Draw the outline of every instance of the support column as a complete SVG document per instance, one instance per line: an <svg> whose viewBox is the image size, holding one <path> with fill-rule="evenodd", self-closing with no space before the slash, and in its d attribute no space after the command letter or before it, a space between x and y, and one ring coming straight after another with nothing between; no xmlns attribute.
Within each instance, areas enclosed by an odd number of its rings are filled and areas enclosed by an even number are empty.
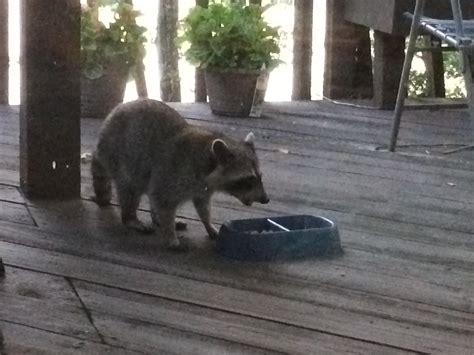
<svg viewBox="0 0 474 355"><path fill-rule="evenodd" d="M371 50L369 34L369 29L344 20L344 1L338 0L327 0L326 23L325 50L326 59L325 62L323 94L326 98L334 99L367 98L372 97L372 67Z"/></svg>
<svg viewBox="0 0 474 355"><path fill-rule="evenodd" d="M8 105L9 89L9 60L8 37L8 0L0 0L0 105Z"/></svg>
<svg viewBox="0 0 474 355"><path fill-rule="evenodd" d="M311 79L312 49L313 6L313 0L307 0L305 1L295 1L294 27L293 36L294 40L293 51L293 79L292 100L311 100Z"/></svg>
<svg viewBox="0 0 474 355"><path fill-rule="evenodd" d="M430 51L426 51L422 52L422 58L425 64L427 80L427 91L429 97L445 97L444 63L443 58L443 54L441 50L441 40L426 34L423 38L423 47L433 49ZM439 48L439 52L435 50Z"/></svg>
<svg viewBox="0 0 474 355"><path fill-rule="evenodd" d="M405 37L401 36L395 36L383 33L378 31L374 31L374 100L376 107L383 109L391 110L395 108L397 98L397 94L404 62L405 54Z"/></svg>
<svg viewBox="0 0 474 355"><path fill-rule="evenodd" d="M29 197L64 199L80 197L80 13L80 0L21 0L22 27L21 32L21 71L20 144L20 184L25 194Z"/></svg>

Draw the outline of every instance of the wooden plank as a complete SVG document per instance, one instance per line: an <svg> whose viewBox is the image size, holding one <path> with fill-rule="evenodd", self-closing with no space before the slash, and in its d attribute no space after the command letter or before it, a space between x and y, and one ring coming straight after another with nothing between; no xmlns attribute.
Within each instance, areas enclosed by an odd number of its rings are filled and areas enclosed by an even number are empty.
<svg viewBox="0 0 474 355"><path fill-rule="evenodd" d="M3 201L16 203L20 204L24 204L26 202L22 195L17 187L5 184L0 184L0 200Z"/></svg>
<svg viewBox="0 0 474 355"><path fill-rule="evenodd" d="M1 181L6 184L13 186L19 187L19 171L17 170L8 170L2 167L0 162L0 171Z"/></svg>
<svg viewBox="0 0 474 355"><path fill-rule="evenodd" d="M61 198L79 197L80 193L80 0L53 0L46 2L39 0L29 0L22 3L22 63L22 80L20 120L20 166L21 184L25 194L32 197Z"/></svg>
<svg viewBox="0 0 474 355"><path fill-rule="evenodd" d="M19 204L17 203L13 203L7 202L0 200L0 220L12 222L29 225L33 225L35 224L27 209L26 205Z"/></svg>
<svg viewBox="0 0 474 355"><path fill-rule="evenodd" d="M114 287L122 288L126 285L129 290L226 311L271 321L281 322L313 330L332 333L404 349L425 352L465 353L470 346L472 337L471 331L466 329L462 332L446 329L430 328L430 332L426 331L426 324L421 325L411 323L407 325L390 319L383 319L365 314L355 314L348 310L306 303L218 285L208 284L204 289L201 282L173 276L96 261L44 250L40 251L17 245L0 242L0 251L6 255L6 264L19 265L41 271ZM247 299L253 299L250 305ZM95 270L102 270L98 274Z"/></svg>
<svg viewBox="0 0 474 355"><path fill-rule="evenodd" d="M116 354L120 355L137 354L141 354L141 352L137 352L81 339L43 330L28 326L22 325L0 320L0 329L3 329L5 340L5 344L1 351L7 354L41 354L48 355L52 353L65 354L65 355L82 353L87 354Z"/></svg>
<svg viewBox="0 0 474 355"><path fill-rule="evenodd" d="M253 347L204 336L195 333L176 330L167 326L163 326L128 318L112 317L101 313L93 312L92 315L95 319L98 327L104 334L105 340L115 346L125 347L148 354L219 354L279 354L266 349L260 349ZM184 318L182 321L187 322Z"/></svg>
<svg viewBox="0 0 474 355"><path fill-rule="evenodd" d="M408 241L401 243L381 235L372 235L366 232L355 232L349 229L341 228L343 246L346 252L343 258L321 262L317 260L297 264L303 267L288 265L289 269L277 267L271 272L288 279L321 282L351 289L467 311L471 311L470 290L474 287L470 276L472 252L464 252L459 249L454 250ZM50 227L52 220L38 217L39 223L52 232L46 233L25 230L21 233L17 230L15 239L7 237L12 234L8 225L2 226L1 238L6 241L11 240L31 246L75 253L105 260L114 260L119 263L142 268L155 270L154 261L157 256L167 272L193 278L202 267L202 273L212 275L211 270L222 268L218 260L208 265L203 260L196 260L196 265L187 258L178 262L187 270L194 270L191 275L182 269L173 266L176 262L176 257L170 257L154 238L142 237L127 232L115 221L95 220L93 214L86 217L76 215L65 217L80 225L89 224L92 228L77 229L63 223L55 228ZM210 245L203 239L204 233L202 226L188 220L192 250L199 255L203 252L214 261L213 252ZM75 242L88 246L87 248L69 247ZM387 285L382 285L378 282L380 278L392 281ZM152 252L149 260L142 253ZM102 235L99 240L87 236ZM229 274L224 279L235 278L235 275ZM318 269L318 274L311 277L314 269ZM445 271L449 269L449 276L444 277ZM103 218L108 215L97 216Z"/></svg>
<svg viewBox="0 0 474 355"><path fill-rule="evenodd" d="M297 354L327 354L356 352L365 353L406 353L400 350L328 334L295 327L284 324L262 320L177 302L169 300L91 284L83 282L74 282L77 290L87 307L94 313L98 312L110 315L137 320L156 325L163 325L173 329L180 329L195 334L201 334L218 339L222 339L239 344L256 347L268 351Z"/></svg>
<svg viewBox="0 0 474 355"><path fill-rule="evenodd" d="M0 299L3 306L0 310L0 320L3 321L27 326L81 339L98 342L100 339L97 334L94 327L90 324L89 319L80 307L61 305L54 304L46 299L39 299L35 297L34 291L29 290L30 293L25 296L19 294L13 295L0 291ZM9 271L7 267L7 275L6 280L9 276Z"/></svg>
<svg viewBox="0 0 474 355"><path fill-rule="evenodd" d="M7 276L2 281L0 289L3 295L7 294L11 296L26 297L47 301L52 304L80 308L81 304L74 291L68 281L61 277L53 276L28 270L11 267L6 267L6 272Z"/></svg>

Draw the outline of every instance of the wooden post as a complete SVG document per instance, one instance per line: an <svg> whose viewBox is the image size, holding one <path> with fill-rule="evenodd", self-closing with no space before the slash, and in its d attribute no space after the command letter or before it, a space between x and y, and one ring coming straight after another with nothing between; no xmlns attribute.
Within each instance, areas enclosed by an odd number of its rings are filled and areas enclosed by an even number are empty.
<svg viewBox="0 0 474 355"><path fill-rule="evenodd" d="M374 100L375 104L378 108L391 110L395 108L395 104L397 99L397 94L404 62L405 54L405 36L390 35L379 31L374 31Z"/></svg>
<svg viewBox="0 0 474 355"><path fill-rule="evenodd" d="M8 0L0 0L0 105L4 105L8 104L9 90L8 91L9 79L9 61L8 38Z"/></svg>
<svg viewBox="0 0 474 355"><path fill-rule="evenodd" d="M143 62L143 58L141 58L141 60L136 65L132 74L135 80L136 88L138 97L141 98L146 98L148 97L148 93L145 74L145 66ZM125 3L127 3L133 6L133 0L125 0Z"/></svg>
<svg viewBox="0 0 474 355"><path fill-rule="evenodd" d="M204 72L201 68L196 68L195 73L195 102L206 102L207 100L207 90L205 80ZM196 0L196 5L204 8L208 8L209 0Z"/></svg>
<svg viewBox="0 0 474 355"><path fill-rule="evenodd" d="M29 197L64 199L80 197L80 21L81 9L79 0L21 0L22 27L21 32L22 61L20 123L20 184L25 194Z"/></svg>
<svg viewBox="0 0 474 355"><path fill-rule="evenodd" d="M440 51L435 52L431 51L423 51L422 54L422 58L425 64L426 69L427 81L427 91L429 97L445 97L444 65L443 57L443 53ZM427 35L423 36L423 47L434 48L441 48L441 41L434 37Z"/></svg>
<svg viewBox="0 0 474 355"><path fill-rule="evenodd" d="M327 0L325 51L326 58L325 63L323 90L323 95L328 98L332 99L353 98L363 98L372 97L372 65L370 41L368 28L344 20L344 1L338 0Z"/></svg>
<svg viewBox="0 0 474 355"><path fill-rule="evenodd" d="M178 15L178 0L160 0L159 4L158 27L158 40L157 42L159 55L160 77L160 88L161 100L169 102L177 102L181 101L181 96L179 70L178 63L179 56L177 48L175 44L175 38L177 37Z"/></svg>
<svg viewBox="0 0 474 355"><path fill-rule="evenodd" d="M312 50L312 37L313 15L313 0L308 0L304 1L295 1L294 25L293 38L294 38L293 53L293 79L292 100L311 100L311 72Z"/></svg>

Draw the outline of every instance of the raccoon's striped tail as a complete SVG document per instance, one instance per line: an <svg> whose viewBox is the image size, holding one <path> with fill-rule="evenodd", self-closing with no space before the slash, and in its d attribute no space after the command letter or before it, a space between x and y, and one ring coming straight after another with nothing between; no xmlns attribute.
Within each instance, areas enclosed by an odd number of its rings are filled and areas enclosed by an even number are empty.
<svg viewBox="0 0 474 355"><path fill-rule="evenodd" d="M109 204L111 200L112 190L111 180L109 175L106 169L100 161L95 151L93 155L91 165L91 170L93 181L93 185L95 196L93 199L99 206L105 206Z"/></svg>

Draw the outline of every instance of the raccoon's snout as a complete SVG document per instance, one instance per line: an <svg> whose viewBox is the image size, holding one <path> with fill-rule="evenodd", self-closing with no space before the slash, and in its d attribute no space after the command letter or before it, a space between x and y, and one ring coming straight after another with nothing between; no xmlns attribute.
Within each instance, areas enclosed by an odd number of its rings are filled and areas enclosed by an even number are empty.
<svg viewBox="0 0 474 355"><path fill-rule="evenodd" d="M258 202L262 204L267 204L271 201L270 200L266 194L258 201Z"/></svg>
<svg viewBox="0 0 474 355"><path fill-rule="evenodd" d="M255 199L241 199L242 203L247 206L250 206L254 203L252 202L257 202L263 204L268 204L270 200L268 197L266 193L264 193L260 198L253 200Z"/></svg>

